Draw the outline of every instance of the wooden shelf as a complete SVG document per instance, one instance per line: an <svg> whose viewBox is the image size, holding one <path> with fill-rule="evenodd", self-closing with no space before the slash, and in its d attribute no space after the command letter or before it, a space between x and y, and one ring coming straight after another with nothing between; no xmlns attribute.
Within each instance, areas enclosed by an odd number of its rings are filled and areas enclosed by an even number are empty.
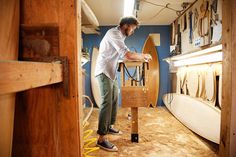
<svg viewBox="0 0 236 157"><path fill-rule="evenodd" d="M170 64L171 67L176 67L190 65L203 64L217 62L221 62L223 57L222 47L221 43L220 45L214 46L209 48L194 52L187 53L170 57L163 59L165 61Z"/></svg>
<svg viewBox="0 0 236 157"><path fill-rule="evenodd" d="M34 88L52 84L62 82L63 80L63 65L59 63L50 63L34 62L16 61L0 60L0 74L1 72L0 79L0 95L10 93L22 91Z"/></svg>

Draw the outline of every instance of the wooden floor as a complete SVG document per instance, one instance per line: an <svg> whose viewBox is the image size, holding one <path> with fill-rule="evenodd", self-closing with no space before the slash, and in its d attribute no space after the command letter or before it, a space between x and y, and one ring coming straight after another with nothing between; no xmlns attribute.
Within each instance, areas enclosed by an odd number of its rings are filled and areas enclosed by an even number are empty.
<svg viewBox="0 0 236 157"><path fill-rule="evenodd" d="M139 137L140 143L131 143L130 139L131 121L127 117L128 113L130 113L130 109L126 108L121 108L118 110L118 114L116 127L123 131L123 136L108 135L108 139L115 144L116 144L119 150L118 152L108 152L100 150L92 154L94 155L104 157L217 157L218 151L218 145L210 142L200 137L181 124L178 120L173 117L169 111L164 107L156 108L139 108ZM92 137L99 137L96 133L97 127L97 122L99 112L96 108L93 113L89 120L89 124L88 128L94 130Z"/></svg>

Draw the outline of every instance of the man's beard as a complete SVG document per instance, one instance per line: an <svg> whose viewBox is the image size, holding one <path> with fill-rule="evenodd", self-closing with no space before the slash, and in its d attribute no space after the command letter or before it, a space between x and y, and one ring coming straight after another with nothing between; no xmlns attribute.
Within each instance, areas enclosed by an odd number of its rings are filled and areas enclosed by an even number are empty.
<svg viewBox="0 0 236 157"><path fill-rule="evenodd" d="M128 28L127 28L123 31L125 32L125 36L129 36L128 32Z"/></svg>

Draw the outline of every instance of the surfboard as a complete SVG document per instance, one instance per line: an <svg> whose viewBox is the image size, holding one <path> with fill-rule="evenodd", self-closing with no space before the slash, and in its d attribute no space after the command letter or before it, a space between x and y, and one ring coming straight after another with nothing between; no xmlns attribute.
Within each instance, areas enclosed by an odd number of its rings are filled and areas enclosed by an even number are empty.
<svg viewBox="0 0 236 157"><path fill-rule="evenodd" d="M166 106L171 113L181 122L187 127L194 132L203 137L215 143L219 144L220 140L220 129L221 115L221 111L217 108L207 103L200 100L186 95L173 93L168 93L163 96L163 101Z"/></svg>
<svg viewBox="0 0 236 157"><path fill-rule="evenodd" d="M81 2L82 10L81 9L82 15L82 23L86 25L92 25L94 27L98 27L99 25L99 23L95 15L91 9L85 1L86 0L82 0Z"/></svg>
<svg viewBox="0 0 236 157"><path fill-rule="evenodd" d="M189 93L189 95L193 97L197 97L198 93L198 86L199 84L198 75L197 71L188 71L187 76L187 85Z"/></svg>
<svg viewBox="0 0 236 157"><path fill-rule="evenodd" d="M179 69L178 70L176 74L177 78L176 91L176 93L181 94L181 90L184 94L187 94L187 69L184 67L183 67Z"/></svg>
<svg viewBox="0 0 236 157"><path fill-rule="evenodd" d="M199 88L198 97L203 98L201 99L205 99L205 71L201 70L200 72L199 70Z"/></svg>
<svg viewBox="0 0 236 157"><path fill-rule="evenodd" d="M99 28L98 29L99 23L94 13L87 3L85 2L87 1L83 0L81 2L81 10L82 24L82 28L81 26L82 31L86 34L99 34L99 32L97 31Z"/></svg>
<svg viewBox="0 0 236 157"><path fill-rule="evenodd" d="M153 107L156 107L159 93L159 76L160 78L159 69L159 64L158 53L155 46L153 41L151 37L149 36L146 40L143 48L142 53L146 54L150 54L152 56L152 60L150 61L149 62L149 68L147 76L147 81L148 95L148 99L149 103L148 104Z"/></svg>
<svg viewBox="0 0 236 157"><path fill-rule="evenodd" d="M205 82L206 98L208 101L212 103L212 105L215 105L216 97L216 77L214 71L210 68L209 67L206 73Z"/></svg>
<svg viewBox="0 0 236 157"><path fill-rule="evenodd" d="M98 55L99 51L97 47L96 49L95 46L93 49L91 63L91 84L92 94L95 101L97 107L100 107L101 102L101 98L99 86L98 82L94 75L95 73L95 68Z"/></svg>

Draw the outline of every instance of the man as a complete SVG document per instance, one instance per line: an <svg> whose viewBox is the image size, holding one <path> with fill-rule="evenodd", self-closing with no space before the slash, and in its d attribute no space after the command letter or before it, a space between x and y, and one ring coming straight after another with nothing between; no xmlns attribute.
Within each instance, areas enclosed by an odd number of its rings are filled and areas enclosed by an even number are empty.
<svg viewBox="0 0 236 157"><path fill-rule="evenodd" d="M118 151L117 147L106 139L105 135L109 133L112 134L121 134L121 132L113 127L114 123L115 124L117 112L118 92L118 86L116 78L116 73L118 61L119 58L125 58L129 60L150 60L152 57L148 54L140 54L130 51L127 47L124 42L125 38L133 34L135 29L137 28L139 24L138 20L134 17L125 17L120 20L120 23L117 27L109 29L102 40L100 44L99 53L96 65L95 71L95 75L98 80L101 93L101 97L102 101L100 107L99 121L97 133L100 135L98 140L97 145L101 148L108 151Z"/></svg>

